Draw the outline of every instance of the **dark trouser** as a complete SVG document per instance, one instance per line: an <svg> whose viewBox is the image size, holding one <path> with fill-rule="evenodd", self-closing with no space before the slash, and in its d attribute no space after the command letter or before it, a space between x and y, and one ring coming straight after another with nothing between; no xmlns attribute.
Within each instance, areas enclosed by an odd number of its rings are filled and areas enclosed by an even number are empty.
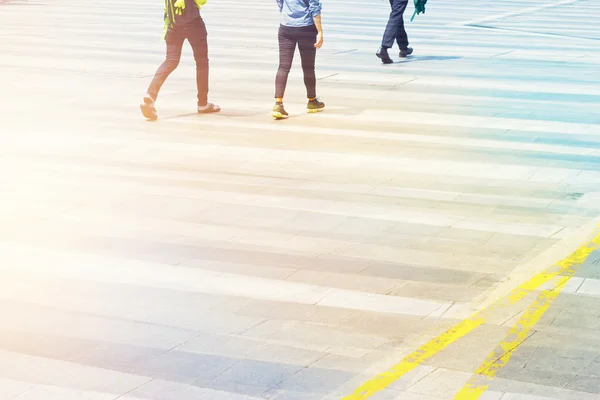
<svg viewBox="0 0 600 400"><path fill-rule="evenodd" d="M407 48L409 44L407 34L404 25L403 14L407 7L408 0L390 0L391 9L392 9L382 41L382 47L388 48L392 48L396 40L401 51Z"/></svg>
<svg viewBox="0 0 600 400"><path fill-rule="evenodd" d="M178 66L181 56L183 44L186 38L193 49L193 53L196 64L197 97L199 106L207 105L208 93L209 63L208 56L207 31L204 22L201 18L197 18L183 26L177 26L173 29L168 30L165 38L166 44L166 59L158 69L148 89L148 94L155 100L156 100L161 87L169 76Z"/></svg>
<svg viewBox="0 0 600 400"><path fill-rule="evenodd" d="M283 98L296 47L298 45L307 93L308 98L316 98L316 82L315 67L316 49L314 46L316 42L317 30L314 25L303 27L289 27L281 25L279 29L278 37L279 45L279 66L276 77L276 87L275 98Z"/></svg>

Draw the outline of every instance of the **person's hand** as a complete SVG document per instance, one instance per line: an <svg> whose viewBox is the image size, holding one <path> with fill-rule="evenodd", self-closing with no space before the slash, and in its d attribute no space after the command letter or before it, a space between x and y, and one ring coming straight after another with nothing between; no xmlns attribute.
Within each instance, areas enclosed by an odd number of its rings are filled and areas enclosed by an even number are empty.
<svg viewBox="0 0 600 400"><path fill-rule="evenodd" d="M320 49L322 47L323 43L323 33L321 32L319 32L317 36L317 39L315 45L314 43L315 48Z"/></svg>

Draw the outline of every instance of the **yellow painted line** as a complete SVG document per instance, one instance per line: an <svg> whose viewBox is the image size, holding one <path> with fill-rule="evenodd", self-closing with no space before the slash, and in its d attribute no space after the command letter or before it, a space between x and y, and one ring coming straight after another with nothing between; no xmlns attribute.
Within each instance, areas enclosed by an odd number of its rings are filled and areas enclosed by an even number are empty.
<svg viewBox="0 0 600 400"><path fill-rule="evenodd" d="M488 389L489 385L496 375L508 362L516 350L527 338L529 334L545 313L553 301L557 298L568 282L575 274L580 266L594 250L600 246L600 233L588 245L580 247L575 253L558 263L563 272L554 278L557 281L553 289L542 291L536 299L525 311L506 336L479 367L475 373L453 399L457 400L477 400Z"/></svg>
<svg viewBox="0 0 600 400"><path fill-rule="evenodd" d="M441 335L430 341L406 357L402 361L386 371L364 383L351 394L342 398L344 400L364 400L382 390L438 353L454 342L463 337L484 323L489 313L493 311L516 303L550 280L562 276L572 276L574 268L584 262L590 254L600 246L600 232L587 244L578 248L577 250L567 257L533 277L484 309L477 312L459 323ZM537 314L529 317L532 321ZM470 397L467 399L475 399L478 397ZM543 309L538 306L538 310Z"/></svg>
<svg viewBox="0 0 600 400"><path fill-rule="evenodd" d="M552 290L544 290L525 312L515 325L511 329L503 341L492 351L470 379L454 398L456 400L477 400L488 389L489 385L496 375L507 363L516 350L527 338L533 328L548 309L551 304L558 296L572 275L563 277L558 285Z"/></svg>

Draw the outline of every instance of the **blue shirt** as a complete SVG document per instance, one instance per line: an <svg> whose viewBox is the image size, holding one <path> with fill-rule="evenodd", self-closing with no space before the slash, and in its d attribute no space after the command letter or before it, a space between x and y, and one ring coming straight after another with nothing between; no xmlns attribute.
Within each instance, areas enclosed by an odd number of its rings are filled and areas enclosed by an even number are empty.
<svg viewBox="0 0 600 400"><path fill-rule="evenodd" d="M313 18L321 14L322 5L321 0L276 0L281 14L281 19L280 21L282 25L292 27L302 27L314 25L314 21Z"/></svg>

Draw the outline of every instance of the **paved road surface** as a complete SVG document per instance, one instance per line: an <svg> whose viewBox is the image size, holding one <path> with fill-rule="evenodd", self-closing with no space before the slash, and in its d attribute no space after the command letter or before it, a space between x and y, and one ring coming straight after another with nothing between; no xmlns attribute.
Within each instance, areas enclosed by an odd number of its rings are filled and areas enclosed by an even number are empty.
<svg viewBox="0 0 600 400"><path fill-rule="evenodd" d="M292 118L282 123L270 120L275 69L277 16L274 1L210 0L202 12L209 30L212 99L224 107L221 115L195 116L194 69L190 48L160 95L158 123L143 121L137 105L163 55L161 1L2 0L0 8L0 399L30 400L340 399L403 359L424 344L529 279L548 268L591 239L600 210L600 27L600 6L591 0L551 1L538 0L434 2L408 28L415 57L384 67L374 56L389 8L387 1L324 1L325 47L318 54L319 93L329 109L320 115L303 114L304 93L297 59L286 100ZM552 303L543 301L532 320L526 310L537 294L550 298L555 291L528 290L524 300L510 302L486 315L485 323L442 350L440 343L410 372L378 387L372 399L440 400L453 398L486 359L516 324L520 335L481 399L598 399L600 391L600 255L594 252L558 277L575 275Z"/></svg>

